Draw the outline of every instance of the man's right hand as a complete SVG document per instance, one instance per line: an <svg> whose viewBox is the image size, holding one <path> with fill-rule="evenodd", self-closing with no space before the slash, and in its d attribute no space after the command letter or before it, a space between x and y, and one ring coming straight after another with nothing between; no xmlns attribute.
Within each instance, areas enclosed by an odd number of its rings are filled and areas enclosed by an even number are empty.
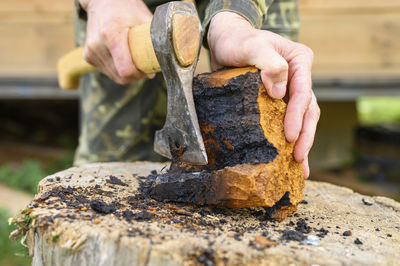
<svg viewBox="0 0 400 266"><path fill-rule="evenodd" d="M128 36L129 28L151 21L153 16L151 12L147 7L142 0L79 0L81 6L87 12L88 18L86 37L83 56L86 61L94 66L100 71L112 79L119 84L126 84L135 79L140 79L146 76L152 78L154 74L148 75L137 69L131 57L128 41Z"/></svg>

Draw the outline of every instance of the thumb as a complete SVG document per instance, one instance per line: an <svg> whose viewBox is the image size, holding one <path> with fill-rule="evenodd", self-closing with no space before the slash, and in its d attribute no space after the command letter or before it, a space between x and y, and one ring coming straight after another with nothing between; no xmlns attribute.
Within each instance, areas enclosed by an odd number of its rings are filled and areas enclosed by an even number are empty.
<svg viewBox="0 0 400 266"><path fill-rule="evenodd" d="M249 65L253 65L261 70L261 77L264 85L269 95L274 98L279 99L283 98L286 94L288 79L288 64L286 60L273 48L268 45L262 44L265 42L260 42L261 46L258 50L256 46L250 47L249 58Z"/></svg>

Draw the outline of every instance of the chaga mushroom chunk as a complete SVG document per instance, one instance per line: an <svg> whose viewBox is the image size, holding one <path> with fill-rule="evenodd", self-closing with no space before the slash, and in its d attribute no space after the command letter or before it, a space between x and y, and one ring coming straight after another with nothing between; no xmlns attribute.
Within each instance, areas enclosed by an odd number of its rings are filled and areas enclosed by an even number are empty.
<svg viewBox="0 0 400 266"><path fill-rule="evenodd" d="M257 207L266 207L269 216L278 220L282 220L288 215L296 211L297 204L301 203L303 190L305 185L302 166L294 160L293 153L294 145L286 141L284 134L284 118L286 110L286 104L281 100L276 100L269 97L263 85L259 72L256 68L234 68L220 70L212 73L202 74L195 78L193 84L193 94L200 127L206 149L209 162L207 166L195 166L182 163L178 159L174 160L168 173L161 175L150 175L144 186L144 191L157 200L187 202L203 205L208 204L234 208Z"/></svg>

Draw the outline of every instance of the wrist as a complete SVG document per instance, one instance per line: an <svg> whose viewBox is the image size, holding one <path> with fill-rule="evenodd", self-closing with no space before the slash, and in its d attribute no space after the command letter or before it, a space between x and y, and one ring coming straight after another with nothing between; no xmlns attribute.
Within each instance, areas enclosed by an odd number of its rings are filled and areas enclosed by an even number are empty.
<svg viewBox="0 0 400 266"><path fill-rule="evenodd" d="M254 29L252 25L246 18L235 12L231 11L222 11L213 16L210 22L209 27L207 34L207 39L209 47L213 46L215 41L225 33L225 32L232 33L232 29L236 30L235 31L243 28Z"/></svg>

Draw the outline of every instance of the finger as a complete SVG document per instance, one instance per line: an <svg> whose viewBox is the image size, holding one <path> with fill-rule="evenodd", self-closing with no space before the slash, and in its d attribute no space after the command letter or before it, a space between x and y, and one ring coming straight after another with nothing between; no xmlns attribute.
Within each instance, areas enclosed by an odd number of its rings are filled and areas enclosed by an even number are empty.
<svg viewBox="0 0 400 266"><path fill-rule="evenodd" d="M98 25L97 20L91 17L88 19L87 28L87 32L86 37L83 54L83 58L89 63L93 65L98 69L100 70L100 68L104 67L103 61L99 52L101 44L101 41L99 37L95 34L97 31Z"/></svg>
<svg viewBox="0 0 400 266"><path fill-rule="evenodd" d="M153 79L154 78L156 74L154 73L150 74L146 74L146 77L149 79Z"/></svg>
<svg viewBox="0 0 400 266"><path fill-rule="evenodd" d="M216 63L215 61L211 60L211 67L212 71L218 70L219 69L223 67L222 65Z"/></svg>
<svg viewBox="0 0 400 266"><path fill-rule="evenodd" d="M285 117L285 131L286 139L290 142L295 142L299 136L300 132L302 128L304 115L310 104L312 97L312 86L311 73L312 59L304 55L301 55L289 62L289 100Z"/></svg>
<svg viewBox="0 0 400 266"><path fill-rule="evenodd" d="M211 55L211 59L210 62L212 71L214 71L223 67L221 64L218 64L214 56L214 53L209 54Z"/></svg>
<svg viewBox="0 0 400 266"><path fill-rule="evenodd" d="M97 70L101 72L113 80L121 84L122 84L119 76L109 54L106 47L102 47L101 45L94 46L93 44L88 44L90 45L85 45L83 56L85 60L95 66L96 66ZM95 48L90 48L93 47Z"/></svg>
<svg viewBox="0 0 400 266"><path fill-rule="evenodd" d="M280 55L271 47L267 45L263 45L260 49L256 49L252 48L249 59L249 65L253 65L261 70L261 77L264 85L267 90L268 94L273 98L280 99L284 97L286 93L288 76L288 64L286 60Z"/></svg>
<svg viewBox="0 0 400 266"><path fill-rule="evenodd" d="M123 85L127 84L133 80L130 78L121 77L118 72L111 54L107 48L108 47L102 46L99 52L101 60L103 58L103 62L106 68L107 68L107 72L111 74L109 77L113 80L118 84Z"/></svg>
<svg viewBox="0 0 400 266"><path fill-rule="evenodd" d="M88 45L85 45L83 55L82 55L84 60L88 62L90 64L97 67L96 68L97 70L105 74L111 78L113 73L109 72L100 56L99 56L97 52L93 51Z"/></svg>
<svg viewBox="0 0 400 266"><path fill-rule="evenodd" d="M316 130L318 121L320 116L320 110L316 101L314 94L313 94L311 103L308 109L305 114L304 119L303 127L294 149L294 157L297 162L301 162L305 160L313 144Z"/></svg>
<svg viewBox="0 0 400 266"><path fill-rule="evenodd" d="M115 67L110 54L106 46L105 47L105 42L97 32L98 25L97 24L97 20L93 19L88 20L87 32L84 49L83 56L85 60L93 65L101 72L106 75L110 78L114 80L118 79L118 74Z"/></svg>
<svg viewBox="0 0 400 266"><path fill-rule="evenodd" d="M146 74L138 69L134 64L130 51L128 41L128 32L130 28L126 27L116 34L105 36L106 38L107 45L112 56L114 64L117 70L118 75L122 78L130 80L135 79L140 79L145 78Z"/></svg>

